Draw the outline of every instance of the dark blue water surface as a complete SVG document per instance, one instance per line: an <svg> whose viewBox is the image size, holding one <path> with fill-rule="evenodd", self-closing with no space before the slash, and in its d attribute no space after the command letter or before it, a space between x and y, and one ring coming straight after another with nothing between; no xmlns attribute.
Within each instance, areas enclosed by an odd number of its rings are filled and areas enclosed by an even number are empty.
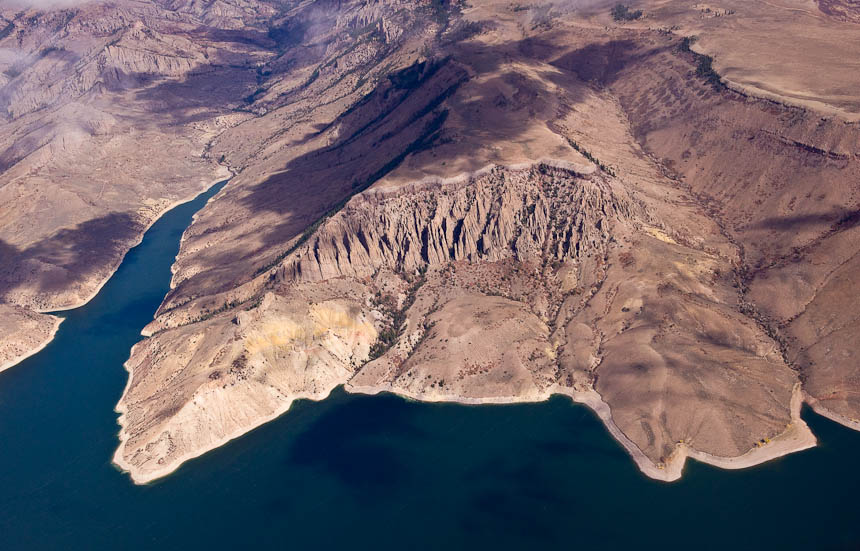
<svg viewBox="0 0 860 551"><path fill-rule="evenodd" d="M745 471L723 471L690 461L681 482L666 484L646 479L589 410L559 396L539 405L473 406L412 403L393 396L351 396L339 389L323 402L299 401L287 415L181 467L175 474L147 486L137 486L111 465L118 429L114 407L127 381L123 363L169 287L170 269L182 232L195 212L217 189L169 212L153 226L97 297L84 307L68 312L55 340L44 351L0 375L0 550L79 549L241 549L266 545L276 548L418 549L659 548L860 549L860 434L805 412L821 446Z"/></svg>

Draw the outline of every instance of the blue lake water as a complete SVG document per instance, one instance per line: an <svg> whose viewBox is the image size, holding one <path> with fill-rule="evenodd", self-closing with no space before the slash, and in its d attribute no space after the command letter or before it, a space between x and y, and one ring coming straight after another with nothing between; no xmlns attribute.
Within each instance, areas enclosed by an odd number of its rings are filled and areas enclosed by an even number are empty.
<svg viewBox="0 0 860 551"><path fill-rule="evenodd" d="M807 412L803 414L821 442L819 447L744 471L724 471L689 461L683 480L669 485L646 479L588 409L559 396L540 404L481 406L412 403L394 396L352 396L339 389L326 401L297 403L288 414L180 468L175 474L147 486L136 486L111 464L118 428L114 408L127 381L123 363L169 287L170 266L191 216L218 188L176 208L157 221L96 298L82 308L68 312L55 340L39 354L0 374L0 550L81 549L244 549L250 547L384 549L526 549L541 548L590 549L860 549L860 434Z"/></svg>

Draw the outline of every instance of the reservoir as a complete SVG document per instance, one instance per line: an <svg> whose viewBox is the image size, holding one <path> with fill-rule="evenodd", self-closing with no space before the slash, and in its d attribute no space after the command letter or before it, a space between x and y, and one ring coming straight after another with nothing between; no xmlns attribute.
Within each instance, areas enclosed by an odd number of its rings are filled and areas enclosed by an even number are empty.
<svg viewBox="0 0 860 551"><path fill-rule="evenodd" d="M186 464L169 477L139 487L110 463L118 442L115 406L128 379L123 364L169 288L170 268L192 216L224 183L164 215L128 254L117 272L88 305L65 313L57 337L43 351L0 374L0 550L58 550L243 549L262 547L281 549L673 549L860 549L860 434L807 411L803 414L821 445L751 469L728 472L689 460L682 480L668 484L646 479L589 409L560 396L538 404L472 406L417 403L389 395L349 395L339 388L323 402L298 401L286 415Z"/></svg>

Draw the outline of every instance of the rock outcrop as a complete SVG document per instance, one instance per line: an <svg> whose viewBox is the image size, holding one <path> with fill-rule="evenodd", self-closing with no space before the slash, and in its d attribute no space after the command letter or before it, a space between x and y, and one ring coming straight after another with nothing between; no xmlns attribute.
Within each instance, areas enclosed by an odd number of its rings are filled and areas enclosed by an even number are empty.
<svg viewBox="0 0 860 551"><path fill-rule="evenodd" d="M418 399L481 402L535 401L562 392L584 400L596 388L612 405L613 421L645 455L644 467L655 476L676 476L679 442L705 454L737 456L784 433L796 420L788 407L798 379L779 356L776 343L735 309L727 260L680 244L649 224L648 207L631 199L619 181L602 173L584 174L547 163L524 168L493 167L470 176L360 193L261 278L257 296L226 313L201 322L167 328L136 347L128 366L132 375L120 405L124 432L117 459L140 482L165 474L187 459L286 411L295 398L322 398L338 383L358 392L391 391ZM339 322L319 324L317 310L329 310L336 296ZM218 419L200 425L189 422L203 412ZM186 383L162 385L168 373Z"/></svg>

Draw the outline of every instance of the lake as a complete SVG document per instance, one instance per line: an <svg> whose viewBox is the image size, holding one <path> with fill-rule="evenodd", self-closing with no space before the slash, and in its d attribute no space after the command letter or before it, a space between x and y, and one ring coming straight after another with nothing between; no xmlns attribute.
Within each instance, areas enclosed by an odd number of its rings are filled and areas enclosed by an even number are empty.
<svg viewBox="0 0 860 551"><path fill-rule="evenodd" d="M176 208L157 221L98 295L84 307L66 312L56 339L38 354L0 374L0 550L249 548L450 549L616 548L657 549L856 549L860 548L860 434L806 411L803 415L820 441L820 446L744 471L726 471L689 461L682 481L668 484L646 479L589 409L560 396L539 404L473 406L417 403L389 395L349 395L339 388L324 402L298 401L287 414L220 448L188 462L170 476L145 486L136 486L111 464L119 429L114 408L127 381L124 361L169 288L170 268L190 218L224 183Z"/></svg>

